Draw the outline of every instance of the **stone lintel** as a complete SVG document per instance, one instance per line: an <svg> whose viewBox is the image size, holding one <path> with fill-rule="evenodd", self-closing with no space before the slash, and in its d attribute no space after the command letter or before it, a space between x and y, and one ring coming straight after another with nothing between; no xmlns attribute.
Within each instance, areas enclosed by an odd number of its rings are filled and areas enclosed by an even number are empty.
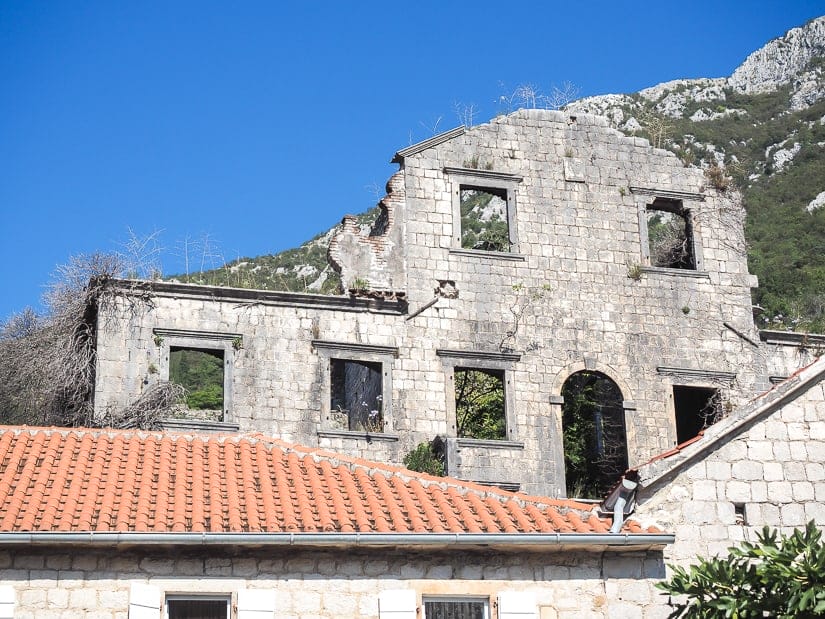
<svg viewBox="0 0 825 619"><path fill-rule="evenodd" d="M368 442L376 441L381 442L396 442L400 439L398 435L376 432L378 433L358 431L336 430L326 430L322 429L317 431L318 437L329 438L338 438L350 440L364 440Z"/></svg>
<svg viewBox="0 0 825 619"><path fill-rule="evenodd" d="M464 256L475 258L484 258L503 261L511 261L522 262L526 261L526 257L522 254L505 252L459 248L452 248L448 250L451 255Z"/></svg>
<svg viewBox="0 0 825 619"><path fill-rule="evenodd" d="M515 183L519 183L523 180L522 176L515 174L483 169L472 168L444 167L443 172L449 175L457 175L471 177L475 179L503 181Z"/></svg>
<svg viewBox="0 0 825 619"><path fill-rule="evenodd" d="M694 201L705 201L705 194L690 192L653 188L634 186L629 186L630 191L635 194L646 195L668 199Z"/></svg>
<svg viewBox="0 0 825 619"><path fill-rule="evenodd" d="M456 439L456 443L459 448L474 448L497 449L513 449L524 450L524 443L519 441L484 439L478 439L465 437Z"/></svg>
<svg viewBox="0 0 825 619"><path fill-rule="evenodd" d="M152 329L153 334L162 337L174 337L190 339L211 340L223 340L234 341L239 339L242 340L243 335L239 333L232 333L212 331L191 330L183 329L157 328Z"/></svg>
<svg viewBox="0 0 825 619"><path fill-rule="evenodd" d="M521 353L507 353L488 351L473 351L445 349L436 349L437 356L450 358L483 361L514 362L520 361L521 357Z"/></svg>
<svg viewBox="0 0 825 619"><path fill-rule="evenodd" d="M659 375L672 377L693 382L700 382L707 381L729 385L735 380L736 374L732 372L677 367L659 366L656 371Z"/></svg>
<svg viewBox="0 0 825 619"><path fill-rule="evenodd" d="M314 348L336 351L343 351L359 353L386 355L390 355L397 358L398 356L398 348L393 346L371 345L367 344L340 342L320 340L312 340L311 343Z"/></svg>

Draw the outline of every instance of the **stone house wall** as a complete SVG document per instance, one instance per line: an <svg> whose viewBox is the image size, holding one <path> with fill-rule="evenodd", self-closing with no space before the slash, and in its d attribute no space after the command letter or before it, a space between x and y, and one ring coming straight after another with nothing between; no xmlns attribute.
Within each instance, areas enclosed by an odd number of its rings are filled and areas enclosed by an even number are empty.
<svg viewBox="0 0 825 619"><path fill-rule="evenodd" d="M825 382L820 370L818 380L797 397L773 411L769 409L740 432L732 434L709 453L691 458L673 471L645 487L646 466L641 468L642 481L636 518L642 521L651 520L664 529L676 532L676 541L665 550L666 563L692 563L697 556L725 554L728 547L741 540L755 541L757 532L768 526L786 534L812 520L821 526L825 521ZM655 476L657 466L666 466L666 460L648 467ZM696 449L697 443L685 449Z"/></svg>
<svg viewBox="0 0 825 619"><path fill-rule="evenodd" d="M507 437L500 441L454 440L451 473L459 477L495 483L516 483L526 492L556 496L565 495L561 410L563 382L573 373L584 369L604 373L622 390L631 467L676 444L672 385L720 387L727 407L735 407L769 386L765 354L752 344L759 340L751 318L750 291L756 280L747 271L739 197L711 188L700 170L687 168L672 154L609 128L603 118L527 109L470 129L453 131L398 153L400 171L391 178L380 227L371 237L358 237L349 225L331 243L330 256L346 283L368 280L380 298L371 299L242 291L159 283L136 295L124 292L102 311L99 319L96 411L127 405L163 376L170 342L199 342L222 349L231 372L227 421L244 430L260 431L292 441L397 464L418 443L440 435L455 439L454 368L483 368L505 373ZM384 431L370 434L336 430L329 401L329 362L338 357L381 363L385 379ZM461 249L457 197L462 184L507 191L511 252ZM679 202L691 213L696 270L650 267L645 238L645 207L658 198Z"/></svg>
<svg viewBox="0 0 825 619"><path fill-rule="evenodd" d="M379 599L383 592L414 591L416 605L420 608L422 596L468 596L488 600L491 619L507 617L497 606L501 593L526 593L529 605L540 619L591 617L666 617L658 594L652 594L650 584L663 575L661 552L596 553L578 552L418 552L407 550L359 551L285 550L214 552L186 550L148 552L52 548L39 550L18 548L0 550L0 588L10 587L15 604L14 619L128 619L133 585L151 585L160 589L161 603L165 595L226 595L236 606L240 591L269 592L277 617L316 619L346 617L380 618L399 615L379 614Z"/></svg>

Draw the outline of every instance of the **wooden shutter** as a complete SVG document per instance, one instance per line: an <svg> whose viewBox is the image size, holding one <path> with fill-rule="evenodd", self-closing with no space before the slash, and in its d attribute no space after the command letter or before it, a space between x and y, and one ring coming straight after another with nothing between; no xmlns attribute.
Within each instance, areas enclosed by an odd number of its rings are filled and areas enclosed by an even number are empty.
<svg viewBox="0 0 825 619"><path fill-rule="evenodd" d="M237 619L273 619L275 614L276 602L276 596L275 591L269 590L256 590L244 589L237 592Z"/></svg>
<svg viewBox="0 0 825 619"><path fill-rule="evenodd" d="M386 590L379 593L379 619L417 619L417 598L415 590Z"/></svg>
<svg viewBox="0 0 825 619"><path fill-rule="evenodd" d="M161 592L159 588L155 586L141 583L131 583L129 603L129 619L161 619Z"/></svg>
<svg viewBox="0 0 825 619"><path fill-rule="evenodd" d="M529 592L504 591L499 593L498 598L498 615L499 619L537 619L537 606L534 593Z"/></svg>
<svg viewBox="0 0 825 619"><path fill-rule="evenodd" d="M0 619L13 619L15 607L15 591L12 585L0 585Z"/></svg>

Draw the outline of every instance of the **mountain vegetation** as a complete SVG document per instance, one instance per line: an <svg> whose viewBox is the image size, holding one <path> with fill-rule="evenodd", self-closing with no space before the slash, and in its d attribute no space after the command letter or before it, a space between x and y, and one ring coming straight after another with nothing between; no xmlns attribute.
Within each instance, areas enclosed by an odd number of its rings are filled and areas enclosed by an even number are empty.
<svg viewBox="0 0 825 619"><path fill-rule="evenodd" d="M678 80L658 85L633 94L592 96L572 103L567 109L605 115L614 127L630 135L645 137L655 146L673 151L687 165L698 165L705 169L709 184L721 189L736 188L741 192L747 215L745 233L748 244L749 270L759 277L759 288L753 292L759 327L814 332L825 332L825 186L825 17L818 18L753 52L729 78Z"/></svg>
<svg viewBox="0 0 825 619"><path fill-rule="evenodd" d="M607 115L614 127L630 135L648 138L653 146L670 149L687 164L705 168L709 185L740 190L747 211L746 234L750 271L759 277L760 287L753 293L759 327L825 332L825 18L818 18L757 50L728 78L678 80L657 85L634 94L593 96L568 104L566 110ZM180 281L252 288L336 294L341 293L340 277L327 266L325 251L335 227L300 246L277 254L235 260L218 269L174 277ZM462 243L466 247L506 250L507 237L506 220L487 204L495 196L467 194ZM376 208L360 216L365 235L375 217Z"/></svg>

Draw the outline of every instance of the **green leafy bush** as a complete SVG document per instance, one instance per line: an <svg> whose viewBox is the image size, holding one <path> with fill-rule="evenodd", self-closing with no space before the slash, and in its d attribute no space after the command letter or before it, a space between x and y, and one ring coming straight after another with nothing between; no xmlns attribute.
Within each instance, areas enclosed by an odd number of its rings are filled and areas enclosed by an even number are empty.
<svg viewBox="0 0 825 619"><path fill-rule="evenodd" d="M409 470L426 473L436 476L444 476L444 462L436 453L433 442L421 442L411 451L404 456L403 461L404 466Z"/></svg>
<svg viewBox="0 0 825 619"><path fill-rule="evenodd" d="M811 520L804 530L797 530L789 536L781 536L767 527L757 535L758 543L743 542L739 547L730 547L728 556L709 559L700 558L699 563L688 568L672 567L673 574L668 581L656 585L669 595L686 596L675 603L671 618L701 619L730 618L740 619L769 617L806 619L825 616L825 547L822 540L822 533Z"/></svg>

